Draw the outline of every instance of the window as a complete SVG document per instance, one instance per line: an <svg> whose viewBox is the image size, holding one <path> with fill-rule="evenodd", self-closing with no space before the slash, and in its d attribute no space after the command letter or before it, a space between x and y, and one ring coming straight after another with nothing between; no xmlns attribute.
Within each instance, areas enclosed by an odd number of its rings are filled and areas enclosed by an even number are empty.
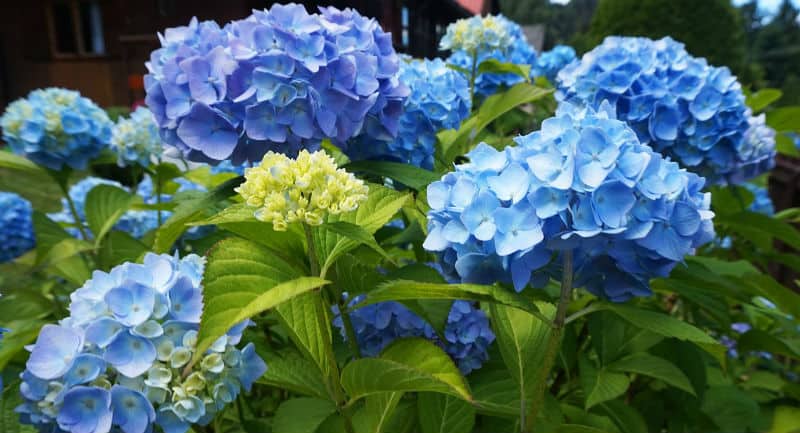
<svg viewBox="0 0 800 433"><path fill-rule="evenodd" d="M54 0L47 8L49 34L51 43L51 51L54 57L68 58L73 57L89 57L102 55L106 54L101 8L99 2L95 0Z"/></svg>
<svg viewBox="0 0 800 433"><path fill-rule="evenodd" d="M407 6L403 6L401 10L401 44L403 48L407 49L409 46L409 10Z"/></svg>

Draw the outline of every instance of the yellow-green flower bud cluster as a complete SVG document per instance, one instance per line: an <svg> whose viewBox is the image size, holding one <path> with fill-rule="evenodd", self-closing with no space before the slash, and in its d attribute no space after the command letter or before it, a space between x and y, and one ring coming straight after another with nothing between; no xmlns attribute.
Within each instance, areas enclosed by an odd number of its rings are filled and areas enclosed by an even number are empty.
<svg viewBox="0 0 800 433"><path fill-rule="evenodd" d="M282 154L269 152L264 156L260 165L247 169L245 173L246 180L237 190L249 206L256 207L255 216L259 220L272 223L275 231L285 231L290 223L301 222L311 225L319 225L323 223L327 214L338 214L353 211L367 197L368 189L364 182L342 169L338 168L334 160L322 151L311 153L303 149L294 160Z"/></svg>

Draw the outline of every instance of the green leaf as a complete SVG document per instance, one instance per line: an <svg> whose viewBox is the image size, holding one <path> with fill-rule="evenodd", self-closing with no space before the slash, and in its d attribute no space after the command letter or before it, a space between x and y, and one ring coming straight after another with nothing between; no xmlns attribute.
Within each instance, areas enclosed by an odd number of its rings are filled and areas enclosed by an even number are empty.
<svg viewBox="0 0 800 433"><path fill-rule="evenodd" d="M185 200L180 203L175 209L173 213L161 226L156 232L153 248L154 252L159 253L164 253L169 251L175 242L186 229L186 224L191 222L200 220L213 213L219 203L235 194L234 190L243 180L242 176L229 180L213 190L198 198Z"/></svg>
<svg viewBox="0 0 800 433"><path fill-rule="evenodd" d="M266 226L271 224L258 221L254 215L255 209L245 203L236 203L223 209L214 215L207 218L187 223L187 225L192 226L217 225L228 223L247 222L257 222Z"/></svg>
<svg viewBox="0 0 800 433"><path fill-rule="evenodd" d="M537 379L540 374L544 353L543 349L546 345L551 333L551 329L549 325L525 311L503 305L491 304L490 309L493 327L503 360L507 367L510 375L516 381L517 397L524 402L529 402L533 397ZM545 303L539 303L538 308L546 317L551 318L555 315L555 306Z"/></svg>
<svg viewBox="0 0 800 433"><path fill-rule="evenodd" d="M19 320L17 321L5 322L1 325L11 330L3 334L2 344L0 344L0 372L14 356L23 351L25 346L32 343L36 340L40 329L45 323L37 320Z"/></svg>
<svg viewBox="0 0 800 433"><path fill-rule="evenodd" d="M302 277L302 270L294 268L262 246L242 239L230 238L219 243L209 254L204 277L204 287L203 291L204 305L195 358L195 362L215 340L226 333L233 326L244 320L302 294L323 286L329 282L316 277Z"/></svg>
<svg viewBox="0 0 800 433"><path fill-rule="evenodd" d="M716 223L744 233L753 233L757 236L763 236L769 238L776 238L797 250L800 250L800 232L790 224L776 219L770 216L753 212L740 212L740 213L729 215L722 215L716 218Z"/></svg>
<svg viewBox="0 0 800 433"><path fill-rule="evenodd" d="M324 422L327 417L336 412L336 406L331 401L314 398L304 397L284 401L278 408L275 414L273 421L272 432L277 433L308 433L313 432Z"/></svg>
<svg viewBox="0 0 800 433"><path fill-rule="evenodd" d="M600 404L596 407L596 411L603 414L613 421L618 426L622 433L641 433L649 431L647 425L641 414L631 406L618 399L605 402Z"/></svg>
<svg viewBox="0 0 800 433"><path fill-rule="evenodd" d="M753 112L759 112L772 103L780 99L783 93L779 89L769 88L765 88L751 94L746 99L746 104L751 108Z"/></svg>
<svg viewBox="0 0 800 433"><path fill-rule="evenodd" d="M250 221L219 223L219 228L233 233L243 238L259 244L269 249L275 254L279 256L299 269L304 269L308 266L305 261L306 253L304 242L304 236L302 229L299 225L290 225L286 231L275 231L271 224L255 220Z"/></svg>
<svg viewBox="0 0 800 433"><path fill-rule="evenodd" d="M498 369L494 371L488 369L488 365L481 369L470 374L469 380L473 395L474 404L479 413L493 416L497 416L509 418L519 418L520 402L518 386L515 380L511 378L505 370Z"/></svg>
<svg viewBox="0 0 800 433"><path fill-rule="evenodd" d="M627 375L613 372L601 368L596 374L586 400L586 410L596 405L613 399L623 394L627 390L630 383Z"/></svg>
<svg viewBox="0 0 800 433"><path fill-rule="evenodd" d="M370 185L368 198L355 211L337 215L329 215L327 223L331 224L341 220L358 226L371 235L390 221L395 214L400 210L410 197L408 193L402 193L377 185ZM313 236L319 261L322 265L320 275L324 276L330 268L340 256L359 246L360 242L330 231L321 227L316 227Z"/></svg>
<svg viewBox="0 0 800 433"><path fill-rule="evenodd" d="M800 131L800 106L786 106L788 107L783 107L772 110L767 114L767 125L779 132L790 131Z"/></svg>
<svg viewBox="0 0 800 433"><path fill-rule="evenodd" d="M136 261L149 250L148 246L144 244L127 233L119 231L111 231L104 240L101 246L102 255L105 260L104 267L109 268L127 261Z"/></svg>
<svg viewBox="0 0 800 433"><path fill-rule="evenodd" d="M14 411L16 407L23 403L19 390L19 380L12 383L4 390L0 387L0 432L7 433L37 433L39 430L32 426L22 424L19 419L20 415ZM6 153L0 150L0 154Z"/></svg>
<svg viewBox="0 0 800 433"><path fill-rule="evenodd" d="M386 161L356 161L348 164L342 168L349 172L362 173L389 178L401 183L415 190L421 190L427 187L427 185L435 181L439 180L440 176L433 172L425 169L408 164Z"/></svg>
<svg viewBox="0 0 800 433"><path fill-rule="evenodd" d="M611 311L635 326L663 336L692 342L705 350L712 355L724 366L726 362L725 348L715 340L699 329L687 323L667 315L626 305L603 304L601 308Z"/></svg>
<svg viewBox="0 0 800 433"><path fill-rule="evenodd" d="M752 351L763 351L775 354L779 354L800 360L800 340L795 340L783 339L757 329L752 329L738 338L738 346L737 348L740 353L746 353Z"/></svg>
<svg viewBox="0 0 800 433"><path fill-rule="evenodd" d="M328 398L327 391L316 366L293 350L287 349L279 352L270 352L264 355L264 359L268 366L266 373L257 381L259 383L322 399Z"/></svg>
<svg viewBox="0 0 800 433"><path fill-rule="evenodd" d="M358 225L344 221L337 221L324 224L321 227L334 233L367 246L377 252L389 262L394 263L394 261L382 247L378 244L373 235Z"/></svg>
<svg viewBox="0 0 800 433"><path fill-rule="evenodd" d="M370 395L366 397L364 407L354 415L353 420L355 430L359 433L380 433L386 431L389 426L392 422L393 416L400 400L404 394L403 392L387 392Z"/></svg>
<svg viewBox="0 0 800 433"><path fill-rule="evenodd" d="M795 433L800 431L800 408L788 406L778 406L774 412L772 425L768 433Z"/></svg>
<svg viewBox="0 0 800 433"><path fill-rule="evenodd" d="M696 394L688 378L680 369L670 362L662 358L643 352L639 352L628 356L614 362L606 367L609 371L620 372L634 373L643 375L658 379L672 386L694 395Z"/></svg>
<svg viewBox="0 0 800 433"><path fill-rule="evenodd" d="M427 391L452 395L468 401L472 399L467 383L449 356L440 348L428 340L416 338L398 340L385 349L379 358L362 358L351 362L342 370L341 383L353 401L369 395L385 392L420 392Z"/></svg>
<svg viewBox="0 0 800 433"><path fill-rule="evenodd" d="M279 306L276 310L277 316L288 331L290 338L305 357L313 361L324 383L329 399L339 402L343 400L339 383L339 371L333 349L331 330L331 312L323 303L319 293L308 293L297 297Z"/></svg>
<svg viewBox="0 0 800 433"><path fill-rule="evenodd" d="M478 65L478 74L489 73L513 74L521 77L527 81L529 80L531 67L530 65L516 64L515 63L501 62L496 59L489 59L482 62Z"/></svg>
<svg viewBox="0 0 800 433"><path fill-rule="evenodd" d="M595 427L577 424L563 424L558 426L554 433L608 433L608 431L601 429Z"/></svg>
<svg viewBox="0 0 800 433"><path fill-rule="evenodd" d="M95 238L95 244L99 246L103 238L106 234L122 216L128 209L134 199L133 195L118 187L107 185L99 185L91 189L86 197L85 206L86 221Z"/></svg>
<svg viewBox="0 0 800 433"><path fill-rule="evenodd" d="M26 172L51 179L50 178L45 170L29 160L23 157L7 151L0 150L0 167L3 167Z"/></svg>
<svg viewBox="0 0 800 433"><path fill-rule="evenodd" d="M420 393L418 396L418 413L421 433L468 433L472 432L475 422L476 413L474 408L469 403L454 397L448 395L432 393Z"/></svg>
<svg viewBox="0 0 800 433"><path fill-rule="evenodd" d="M440 151L437 155L439 169L449 170L455 158L468 152L473 146L478 135L494 120L518 106L538 100L552 93L554 89L548 89L537 87L527 83L519 83L505 92L489 96L483 103L475 114L465 121L457 131L450 130L442 131L437 135L441 143Z"/></svg>
<svg viewBox="0 0 800 433"><path fill-rule="evenodd" d="M787 134L780 133L775 136L776 142L776 149L779 154L785 155L793 157L800 157L800 152L792 139Z"/></svg>
<svg viewBox="0 0 800 433"><path fill-rule="evenodd" d="M546 319L534 304L517 294L500 287L470 284L442 284L405 280L394 280L382 284L375 290L371 291L365 300L356 307L359 307L385 301L394 301L429 299L459 299L493 303L516 308L541 318Z"/></svg>
<svg viewBox="0 0 800 433"><path fill-rule="evenodd" d="M747 393L734 386L716 386L707 390L705 394L701 409L705 414L709 416L720 429L727 432L748 431L747 427L751 425L755 421L759 414L759 405Z"/></svg>

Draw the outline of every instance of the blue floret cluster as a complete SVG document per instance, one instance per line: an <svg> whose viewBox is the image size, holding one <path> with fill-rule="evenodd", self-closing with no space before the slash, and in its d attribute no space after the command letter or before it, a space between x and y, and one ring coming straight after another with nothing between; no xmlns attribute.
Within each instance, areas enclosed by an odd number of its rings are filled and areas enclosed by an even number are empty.
<svg viewBox="0 0 800 433"><path fill-rule="evenodd" d="M536 50L528 43L527 39L520 26L502 15L493 17L506 36L498 44L484 44L477 49L477 66L488 60L495 60L501 63L511 63L519 65L535 65L537 58ZM486 97L496 93L501 90L522 82L526 79L519 75L511 73L483 72L485 73L478 73L475 79L475 94L481 97ZM448 58L446 62L461 68L466 71L471 71L473 66L473 54L464 49L455 49Z"/></svg>
<svg viewBox="0 0 800 433"><path fill-rule="evenodd" d="M483 143L467 155L470 160L428 187L428 235L424 243L426 250L438 252L446 277L470 283L492 284L496 281L511 283L518 292L528 285L541 286L551 277L561 279L560 254L567 249L574 253L576 284L603 298L619 301L650 294L649 278L666 275L685 256L714 237L709 193L703 193L704 179L683 169L639 142L635 133L624 123L613 118L613 109L607 104L602 105L600 112L563 103L554 117L544 121L541 130L515 139L517 145L500 152Z"/></svg>
<svg viewBox="0 0 800 433"><path fill-rule="evenodd" d="M451 357L464 375L481 367L488 359L488 348L496 338L489 325L489 321L485 313L468 301L456 300L451 307L443 335L438 335L432 326L402 304L394 301L381 302L356 309L350 312L350 316L362 356L377 357L385 347L400 338L421 337L431 340L442 347ZM340 329L343 338L347 339L340 312L335 308L334 325ZM364 295L356 296L349 304L352 306L364 300Z"/></svg>
<svg viewBox="0 0 800 433"><path fill-rule="evenodd" d="M320 8L320 14L309 14L303 6L295 4L282 5L276 4L268 10L256 11L248 18L230 23L223 28L213 22L192 20L189 26L167 29L161 37L161 48L152 53L145 81L148 105L155 115L165 143L178 149L190 160L214 163L230 159L236 166L245 161L259 161L268 150L293 155L303 149L313 151L319 148L322 139L329 138L338 145L359 134L382 139L396 136L403 100L409 90L397 80L399 58L392 45L391 36L383 31L377 21L369 19L350 9Z"/></svg>
<svg viewBox="0 0 800 433"><path fill-rule="evenodd" d="M705 59L692 57L681 44L668 37L656 41L644 38L626 37L607 37L603 43L584 55L582 59L567 66L558 75L558 99L587 104L595 109L604 101L609 101L615 109L619 119L627 122L637 134L642 144L648 144L655 150L678 161L682 166L705 177L712 183L740 183L774 167L775 147L774 133L764 124L763 118L754 117L746 105L741 86L727 67L711 67Z"/></svg>
<svg viewBox="0 0 800 433"><path fill-rule="evenodd" d="M148 232L158 227L158 210L128 210L120 218L114 226L115 230L126 232L135 238L141 238ZM90 191L99 185L108 185L127 190L129 189L115 181L96 177L87 177L73 185L69 190L69 195L75 205L76 211L82 223L86 228L85 206L87 197ZM52 220L69 225L66 229L68 233L74 237L81 239L82 237L66 199L62 199L62 210L48 215ZM150 176L146 176L137 187L136 192L146 204L156 204L157 200ZM176 192L190 191L194 190L203 191L203 187L181 178L173 179L180 186ZM171 195L161 194L161 203L168 202L172 199ZM172 213L168 211L162 211L162 221L167 219Z"/></svg>
<svg viewBox="0 0 800 433"><path fill-rule="evenodd" d="M410 88L410 94L404 103L396 139L388 136L386 141L362 135L346 144L343 149L352 160L373 159L387 160L406 163L429 169L433 169L433 163L437 132L444 129L457 129L461 123L469 114L471 106L469 84L463 75L448 67L441 59L429 60L409 60L401 62L399 80Z"/></svg>
<svg viewBox="0 0 800 433"><path fill-rule="evenodd" d="M31 204L25 199L14 193L0 191L0 263L8 262L20 256L31 249L35 246L35 237L32 219L32 214L33 210Z"/></svg>
<svg viewBox="0 0 800 433"><path fill-rule="evenodd" d="M563 45L557 45L550 50L542 53L536 58L536 62L532 66L531 75L534 77L545 77L551 83L555 83L556 77L559 71L576 59L576 52L572 47Z"/></svg>
<svg viewBox="0 0 800 433"><path fill-rule="evenodd" d="M754 197L753 201L748 208L749 211L766 215L774 215L775 212L774 205L768 192L767 188L748 182L741 184L744 187L752 193Z"/></svg>
<svg viewBox="0 0 800 433"><path fill-rule="evenodd" d="M242 388L249 391L255 380L266 371L266 363L256 354L252 342L240 350L236 347L248 322L236 326L214 344L188 372L184 371L194 355L203 303L201 280L205 261L199 256L189 255L183 258L148 253L143 264L125 263L112 269L109 273L95 271L93 277L71 295L70 316L55 325L45 325L30 350L20 389L24 402L17 408L23 423L36 425L42 431L81 433L103 433L107 432L138 433L152 432L156 425L167 433L186 433L192 424L207 425L226 404L235 400Z"/></svg>
<svg viewBox="0 0 800 433"><path fill-rule="evenodd" d="M89 160L95 157L110 143L112 123L105 112L92 101L82 96L78 92L59 88L46 88L32 91L27 97L11 102L0 119L4 141L8 143L14 153L25 156L34 162L50 169L59 170L66 166L75 169L85 169Z"/></svg>
<svg viewBox="0 0 800 433"><path fill-rule="evenodd" d="M142 167L148 167L153 159L160 156L161 150L161 139L159 135L159 131L152 113L146 107L139 107L127 118L121 117L112 129L111 146L118 156L118 165L122 167L133 165L138 165Z"/></svg>

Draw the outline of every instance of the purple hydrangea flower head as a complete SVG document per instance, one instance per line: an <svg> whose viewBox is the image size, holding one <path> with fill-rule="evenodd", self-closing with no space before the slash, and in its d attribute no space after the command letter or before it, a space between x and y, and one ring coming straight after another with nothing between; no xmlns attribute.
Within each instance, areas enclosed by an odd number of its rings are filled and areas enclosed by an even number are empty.
<svg viewBox="0 0 800 433"><path fill-rule="evenodd" d="M410 94L404 103L399 121L399 130L396 138L386 136L387 140L380 140L367 135L360 135L356 138L347 142L343 149L351 159L379 159L406 163L432 170L437 131L444 129L457 129L461 123L469 114L471 106L469 84L462 74L448 67L441 59L429 60L409 60L401 62L399 80L410 88Z"/></svg>
<svg viewBox="0 0 800 433"><path fill-rule="evenodd" d="M153 52L146 77L147 103L154 113L165 143L179 150L190 160L213 163L229 160L235 165L260 160L267 151L296 155L301 149L315 151L326 138L338 145L359 134L378 138L395 137L403 100L409 91L397 78L399 59L392 46L390 35L384 32L375 20L369 19L350 9L320 8L319 14L309 14L303 6L295 4L277 5L220 28L216 23L192 21L189 26L170 29L161 37L162 47Z"/></svg>
<svg viewBox="0 0 800 433"><path fill-rule="evenodd" d="M636 133L642 143L677 161L684 167L705 177L712 183L740 183L772 168L775 156L775 133L765 125L763 116L754 117L747 107L740 84L727 68L708 65L706 59L692 57L681 44L668 37L656 41L645 38L627 37L607 37L603 43L559 72L557 99L586 104L596 109L604 101L610 102L620 120L625 121Z"/></svg>
<svg viewBox="0 0 800 433"><path fill-rule="evenodd" d="M195 255L180 257L147 253L142 264L126 262L107 273L98 271L80 288L71 294L70 315L56 325L44 325L31 351L19 388L24 403L17 408L23 423L35 425L42 431L106 433L110 431L126 433L153 432L155 425L168 432L185 433L192 424L207 425L222 408L236 398L242 388L249 390L255 380L265 372L266 364L255 354L252 342L240 350L237 346L249 321L237 326L215 343L186 376L183 371L194 354L203 303L202 294L203 259Z"/></svg>
<svg viewBox="0 0 800 433"><path fill-rule="evenodd" d="M0 191L0 263L4 263L12 260L20 256L31 249L35 246L35 234L33 229L32 214L33 210L31 204L25 199L14 193Z"/></svg>
<svg viewBox="0 0 800 433"><path fill-rule="evenodd" d="M0 118L0 126L3 131L3 138L9 145L14 153L25 156L34 162L50 169L59 170L65 166L77 169L85 169L89 160L95 157L110 144L112 123L105 112L93 102L75 91L58 88L48 88L31 91L27 97L12 102Z"/></svg>
<svg viewBox="0 0 800 433"><path fill-rule="evenodd" d="M440 48L452 50L451 55L447 58L447 63L457 66L466 71L471 71L473 67L473 60L477 61L477 66L488 60L494 60L504 63L511 63L521 65L535 65L537 57L535 49L529 44L525 35L520 26L502 15L494 16L490 15L482 18L476 17L457 21L448 28L448 32L440 43ZM475 79L475 94L481 97L485 97L524 81L524 77L510 73L485 72L478 73ZM455 35L460 22L468 23L467 30L464 30L467 39L473 39L486 40L486 36L483 36L484 30L479 30L474 27L481 25L485 27L489 21L489 33L503 36L487 38L490 42L478 44L473 52L470 48L472 44L461 44L447 43L448 36L451 32L451 27L456 29L453 34Z"/></svg>
<svg viewBox="0 0 800 433"><path fill-rule="evenodd" d="M488 350L495 337L490 327L488 317L471 302L456 300L451 307L443 335L438 335L432 326L402 304L394 301L381 302L356 309L349 313L362 355L370 357L378 356L388 345L400 338L419 337L431 340L448 353L464 375L481 367L488 359ZM341 316L337 307L334 308L335 317L333 323L341 332L343 338L347 338ZM352 306L364 300L364 295L358 295L348 303Z"/></svg>
<svg viewBox="0 0 800 433"><path fill-rule="evenodd" d="M558 72L576 59L576 52L572 47L563 45L557 45L550 50L543 52L536 58L536 62L532 66L531 75L535 77L545 77L549 82L554 83Z"/></svg>
<svg viewBox="0 0 800 433"><path fill-rule="evenodd" d="M467 155L470 160L428 187L428 234L423 247L438 253L446 277L463 282L489 284L499 281L513 284L518 292L529 284L536 286L546 283L550 277L560 278L560 261L556 258L563 250L572 250L575 258L576 284L599 296L616 301L649 294L649 278L666 275L687 254L714 237L709 193L700 192L705 180L683 169L640 143L635 133L624 123L614 118L608 104L600 112L563 103L554 117L543 121L541 130L515 139L517 146L498 151L482 143Z"/></svg>

